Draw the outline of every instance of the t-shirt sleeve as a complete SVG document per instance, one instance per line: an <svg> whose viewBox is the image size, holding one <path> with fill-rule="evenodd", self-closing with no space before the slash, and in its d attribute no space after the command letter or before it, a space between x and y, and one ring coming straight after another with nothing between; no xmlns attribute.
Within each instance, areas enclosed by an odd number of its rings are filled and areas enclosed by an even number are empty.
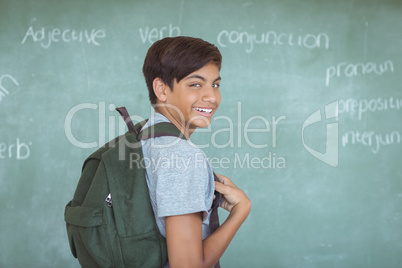
<svg viewBox="0 0 402 268"><path fill-rule="evenodd" d="M162 217L187 214L199 212L203 212L203 218L207 217L212 201L214 185L211 185L210 174L211 172L205 154L200 150L188 145L186 146L175 146L171 149L158 150L156 154L152 157L152 163L150 167L154 177L156 186L156 202L157 208L156 213L158 217ZM179 151L174 149L180 148Z"/></svg>

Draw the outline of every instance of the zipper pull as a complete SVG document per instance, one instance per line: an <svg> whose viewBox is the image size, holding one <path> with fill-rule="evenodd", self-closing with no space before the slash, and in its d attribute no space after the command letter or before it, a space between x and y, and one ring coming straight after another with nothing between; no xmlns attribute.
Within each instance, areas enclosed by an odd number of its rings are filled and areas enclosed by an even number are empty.
<svg viewBox="0 0 402 268"><path fill-rule="evenodd" d="M106 201L109 208L113 207L112 206L112 200L111 193L109 193L105 200Z"/></svg>

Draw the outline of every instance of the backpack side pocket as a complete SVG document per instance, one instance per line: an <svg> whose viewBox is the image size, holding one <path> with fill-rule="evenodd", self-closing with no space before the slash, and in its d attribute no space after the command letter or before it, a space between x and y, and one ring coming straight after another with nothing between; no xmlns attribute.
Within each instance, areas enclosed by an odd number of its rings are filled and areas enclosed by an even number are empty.
<svg viewBox="0 0 402 268"><path fill-rule="evenodd" d="M79 261L82 267L113 267L111 255L111 250L108 236L106 232L106 223L104 225L103 208L95 208L80 206L73 206L73 201L67 204L65 211L65 218L69 242L72 253Z"/></svg>

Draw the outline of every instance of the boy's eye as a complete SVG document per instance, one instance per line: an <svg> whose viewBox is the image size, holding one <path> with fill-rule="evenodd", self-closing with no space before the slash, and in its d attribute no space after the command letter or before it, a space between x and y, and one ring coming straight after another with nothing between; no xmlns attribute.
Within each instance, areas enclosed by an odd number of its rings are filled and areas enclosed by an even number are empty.
<svg viewBox="0 0 402 268"><path fill-rule="evenodd" d="M194 83L189 86L193 87L198 88L202 87L201 83ZM220 86L220 84L218 83L213 83L212 86L214 88L219 88Z"/></svg>
<svg viewBox="0 0 402 268"><path fill-rule="evenodd" d="M212 86L215 88L219 88L220 86L220 84L214 83Z"/></svg>

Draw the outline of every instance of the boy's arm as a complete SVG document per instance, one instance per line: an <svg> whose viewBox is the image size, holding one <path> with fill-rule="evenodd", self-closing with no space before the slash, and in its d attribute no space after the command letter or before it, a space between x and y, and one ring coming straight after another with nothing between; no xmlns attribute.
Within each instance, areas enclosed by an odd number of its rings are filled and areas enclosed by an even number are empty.
<svg viewBox="0 0 402 268"><path fill-rule="evenodd" d="M218 175L220 182L215 182L215 190L223 194L224 200L221 206L230 212L229 216L221 226L212 234L204 240L202 240L202 212L176 216L170 216L166 218L166 234L170 267L213 267L218 261L228 246L235 234L249 214L251 205L247 196L226 177Z"/></svg>

